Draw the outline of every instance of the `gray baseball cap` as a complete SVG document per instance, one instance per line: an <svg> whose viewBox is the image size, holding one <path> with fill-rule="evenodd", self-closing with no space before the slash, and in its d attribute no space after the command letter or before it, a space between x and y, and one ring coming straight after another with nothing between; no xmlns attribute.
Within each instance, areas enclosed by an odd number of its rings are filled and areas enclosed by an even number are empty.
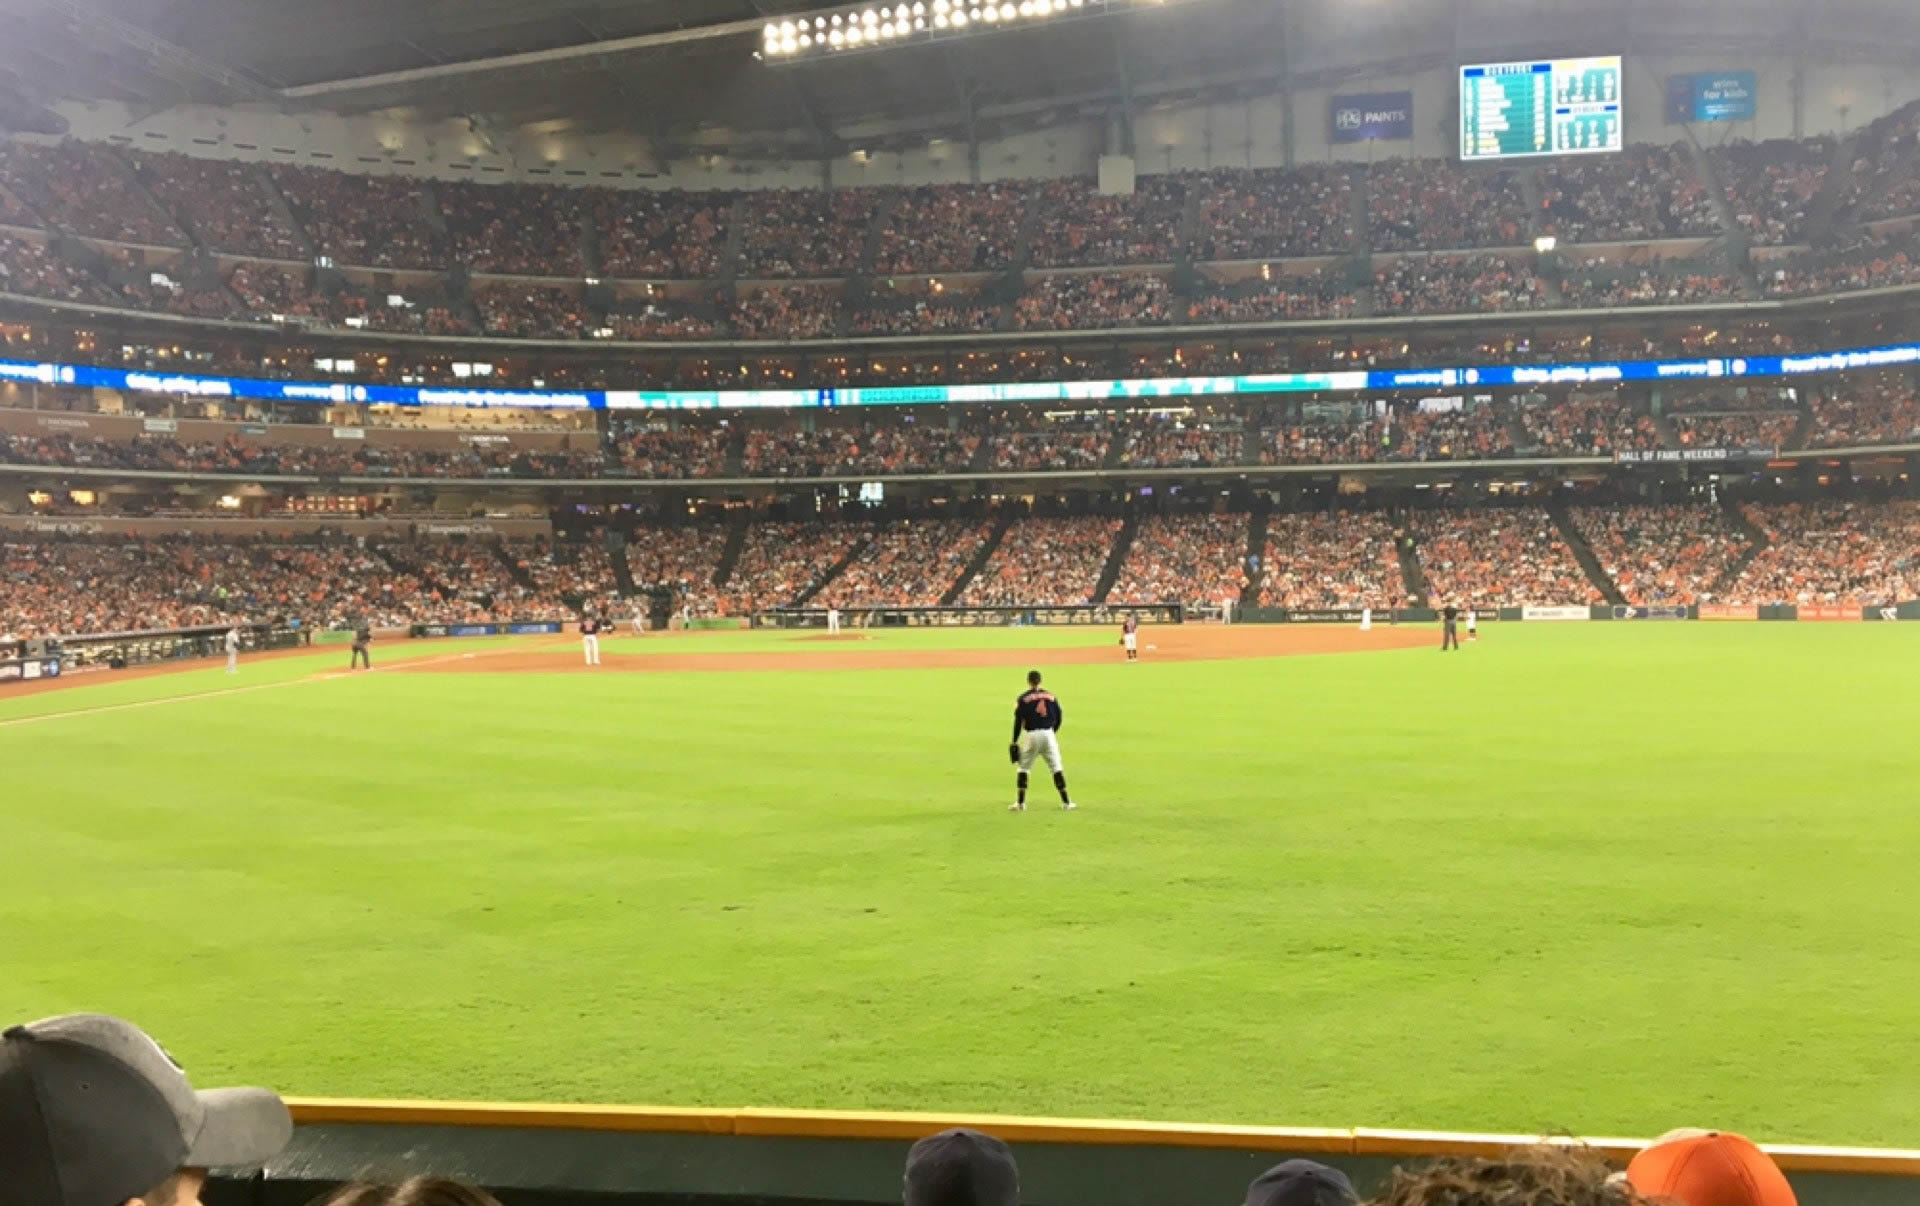
<svg viewBox="0 0 1920 1206"><path fill-rule="evenodd" d="M194 1091L180 1066L149 1035L122 1019L96 1014L74 1014L16 1026L0 1033L0 1206L116 1206L151 1189L182 1168L260 1166L280 1152L291 1138L292 1124L286 1105L271 1091L253 1088Z"/></svg>

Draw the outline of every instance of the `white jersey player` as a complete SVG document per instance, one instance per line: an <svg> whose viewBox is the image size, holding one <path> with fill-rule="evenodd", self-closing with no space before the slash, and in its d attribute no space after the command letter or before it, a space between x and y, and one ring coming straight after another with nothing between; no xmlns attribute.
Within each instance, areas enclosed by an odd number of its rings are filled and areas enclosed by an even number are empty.
<svg viewBox="0 0 1920 1206"><path fill-rule="evenodd" d="M238 626L228 629L224 641L227 658L226 672L231 675L237 673L237 659L241 643L241 638Z"/></svg>
<svg viewBox="0 0 1920 1206"><path fill-rule="evenodd" d="M828 608L826 615L827 631L829 635L838 635L841 631L841 611L836 605Z"/></svg>
<svg viewBox="0 0 1920 1206"><path fill-rule="evenodd" d="M1468 641L1477 641L1477 608L1470 607L1467 612L1466 619L1466 628Z"/></svg>

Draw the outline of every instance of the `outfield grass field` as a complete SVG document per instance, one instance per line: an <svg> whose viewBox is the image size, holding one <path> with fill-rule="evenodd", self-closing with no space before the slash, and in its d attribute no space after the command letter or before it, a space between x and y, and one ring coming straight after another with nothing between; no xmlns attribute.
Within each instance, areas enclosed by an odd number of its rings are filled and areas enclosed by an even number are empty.
<svg viewBox="0 0 1920 1206"><path fill-rule="evenodd" d="M301 1094L1010 1112L1280 1124L1651 1134L1682 1123L1730 1126L1772 1141L1913 1145L1920 1129L1920 705L1920 634L1904 625L1500 625L1458 656L1418 650L1244 661L1063 666L1049 678L1068 708L1063 744L1080 812L1010 814L1005 744L1017 670L805 670L813 645L784 634L607 640L608 662L709 648L789 652L791 672L335 675L345 650L248 664L237 682L215 669L0 697L0 1014L9 1019L84 1008L122 1012L152 1028L208 1083L238 1078ZM884 648L1009 645L1111 644L1110 631L888 633Z"/></svg>

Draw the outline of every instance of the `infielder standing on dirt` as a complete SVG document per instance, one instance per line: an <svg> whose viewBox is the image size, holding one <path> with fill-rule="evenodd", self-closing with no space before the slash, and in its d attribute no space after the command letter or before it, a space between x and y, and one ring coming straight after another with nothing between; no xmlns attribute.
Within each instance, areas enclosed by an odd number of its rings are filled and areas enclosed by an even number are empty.
<svg viewBox="0 0 1920 1206"><path fill-rule="evenodd" d="M600 622L590 613L582 616L579 627L581 635L586 666L600 666L599 636Z"/></svg>
<svg viewBox="0 0 1920 1206"><path fill-rule="evenodd" d="M827 630L829 635L838 635L841 630L841 612L837 606L830 606L827 611Z"/></svg>
<svg viewBox="0 0 1920 1206"><path fill-rule="evenodd" d="M1138 661L1138 636L1139 618L1137 612L1129 612L1123 623L1122 643L1128 663Z"/></svg>
<svg viewBox="0 0 1920 1206"><path fill-rule="evenodd" d="M1010 811L1025 811L1030 768L1036 760L1044 760L1050 770L1064 810L1074 810L1076 806L1069 796L1057 736L1064 719L1056 696L1041 687L1042 675L1036 669L1027 675L1028 689L1018 699L1014 716L1013 739L1009 747L1010 760L1018 767L1016 802L1009 807Z"/></svg>

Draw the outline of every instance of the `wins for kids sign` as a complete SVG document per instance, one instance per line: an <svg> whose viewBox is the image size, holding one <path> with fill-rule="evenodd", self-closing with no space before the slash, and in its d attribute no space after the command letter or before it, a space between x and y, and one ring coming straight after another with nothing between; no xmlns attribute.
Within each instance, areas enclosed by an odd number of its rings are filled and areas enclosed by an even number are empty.
<svg viewBox="0 0 1920 1206"><path fill-rule="evenodd" d="M1403 141L1412 139L1412 91L1334 96L1331 103L1330 141L1337 144L1377 141Z"/></svg>

